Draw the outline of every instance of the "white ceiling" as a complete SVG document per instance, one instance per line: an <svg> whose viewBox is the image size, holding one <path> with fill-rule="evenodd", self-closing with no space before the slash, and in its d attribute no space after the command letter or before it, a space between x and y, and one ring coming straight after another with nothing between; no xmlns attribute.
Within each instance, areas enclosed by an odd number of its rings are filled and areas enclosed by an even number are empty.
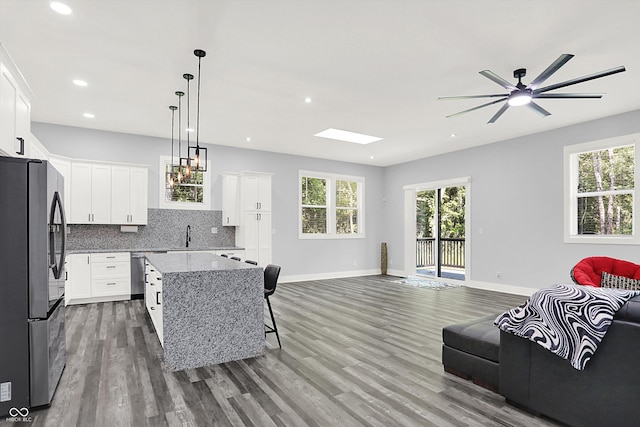
<svg viewBox="0 0 640 427"><path fill-rule="evenodd" d="M176 103L175 91L187 88L182 73L197 73L197 60L192 51L198 47L208 52L202 63L201 142L384 166L569 125L640 108L640 33L637 26L640 9L639 0L482 0L269 0L65 0L75 13L65 17L50 10L47 0L0 0L0 40L11 54L35 93L32 116L35 121L170 138L171 113L168 106ZM526 84L564 52L577 55L547 81L548 85L624 64L626 72L558 90L562 92L605 92L602 100L541 100L537 102L553 115L543 118L526 108L510 108L494 125L485 123L500 108L499 104L447 120L446 115L488 102L484 100L436 101L438 96L502 93L501 87L477 73L487 68L513 83L513 69L527 68ZM367 145L333 141L312 136L329 127L378 136L384 140ZM84 89L71 84L78 77L90 84ZM84 111L96 114L94 119L83 118ZM314 100L310 105L303 102L308 95ZM192 106L191 124L196 120Z"/></svg>

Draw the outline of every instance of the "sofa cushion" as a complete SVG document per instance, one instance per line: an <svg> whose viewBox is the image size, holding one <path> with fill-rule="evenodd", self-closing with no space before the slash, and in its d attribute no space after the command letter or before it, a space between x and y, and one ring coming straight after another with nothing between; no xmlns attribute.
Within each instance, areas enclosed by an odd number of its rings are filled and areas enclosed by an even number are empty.
<svg viewBox="0 0 640 427"><path fill-rule="evenodd" d="M601 284L600 286L604 288L613 288L627 290L640 290L640 280L632 279L627 277L616 275L611 274L604 271L602 273Z"/></svg>
<svg viewBox="0 0 640 427"><path fill-rule="evenodd" d="M443 330L443 343L448 346L473 355L499 363L500 330L492 323L498 315L497 313L487 316L462 323L446 326Z"/></svg>

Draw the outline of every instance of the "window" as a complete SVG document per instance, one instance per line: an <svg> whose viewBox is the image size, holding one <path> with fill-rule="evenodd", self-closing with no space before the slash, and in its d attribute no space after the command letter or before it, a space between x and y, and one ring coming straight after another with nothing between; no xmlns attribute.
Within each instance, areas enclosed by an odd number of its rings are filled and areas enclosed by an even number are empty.
<svg viewBox="0 0 640 427"><path fill-rule="evenodd" d="M161 156L160 161L159 187L160 185L159 204L161 208L179 209L210 210L211 187L210 184L210 161L207 166L208 172L201 172L193 171L189 177L184 177L181 182L174 180L173 187L169 180L172 167L171 158L166 156ZM173 166L173 171L177 172L179 168L178 166Z"/></svg>
<svg viewBox="0 0 640 427"><path fill-rule="evenodd" d="M300 196L299 233L300 238L343 238L364 237L364 178L306 171L299 171Z"/></svg>
<svg viewBox="0 0 640 427"><path fill-rule="evenodd" d="M637 210L637 199L634 194L637 183L635 163L637 145L635 141L637 135L565 147L565 168L566 192L565 217L565 242L615 243L639 243L637 221L634 214Z"/></svg>

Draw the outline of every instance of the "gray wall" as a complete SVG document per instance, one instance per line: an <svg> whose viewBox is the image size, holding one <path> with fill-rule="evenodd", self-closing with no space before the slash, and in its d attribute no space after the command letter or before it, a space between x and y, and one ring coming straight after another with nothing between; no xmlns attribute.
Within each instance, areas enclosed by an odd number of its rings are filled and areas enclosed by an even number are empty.
<svg viewBox="0 0 640 427"><path fill-rule="evenodd" d="M471 241L471 280L535 288L570 282L569 269L584 256L603 255L626 259L640 263L640 254L637 245L607 245L563 243L563 146L640 132L640 110L632 112L555 130L402 164L385 168L384 191L386 210L383 221L388 230L383 237L388 240L391 268L403 270L403 185L442 180L466 176L471 176L471 229L466 232ZM501 271L501 279L495 275Z"/></svg>
<svg viewBox="0 0 640 427"><path fill-rule="evenodd" d="M221 210L221 172L248 170L273 173L272 187L273 221L273 262L283 266L282 276L308 275L373 270L380 270L380 245L384 231L382 216L383 205L380 197L384 173L383 168L355 164L213 145L207 145L213 170L212 181L213 193L211 210ZM297 231L298 211L298 169L363 176L367 179L365 185L366 239L317 240L299 240ZM158 178L159 156L171 154L171 145L168 139L118 133L32 122L32 132L51 153L72 158L142 164L149 165L149 208L158 207Z"/></svg>
<svg viewBox="0 0 640 427"><path fill-rule="evenodd" d="M402 271L403 263L403 185L471 176L471 229L467 231L471 242L471 280L534 288L570 281L569 270L581 258L593 255L605 255L640 262L637 245L564 244L563 236L563 146L640 132L640 110L611 117L538 134L383 168L220 146L209 146L214 173L212 210L221 209L221 183L217 174L223 171L253 170L273 173L273 261L283 266L283 275L290 276L347 272L379 269L380 242L388 241L390 269ZM297 230L298 169L366 176L366 238L343 240L299 240ZM150 207L158 207L158 156L170 154L170 142L165 139L33 123L32 131L52 153L77 158L148 164L150 169L149 183Z"/></svg>

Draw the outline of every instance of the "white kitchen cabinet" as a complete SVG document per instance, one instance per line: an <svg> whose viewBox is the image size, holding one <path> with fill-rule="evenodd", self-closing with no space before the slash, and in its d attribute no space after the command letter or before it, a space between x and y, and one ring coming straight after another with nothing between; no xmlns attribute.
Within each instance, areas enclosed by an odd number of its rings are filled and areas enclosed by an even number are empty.
<svg viewBox="0 0 640 427"><path fill-rule="evenodd" d="M74 224L111 224L111 165L73 162L71 166L71 214L69 223Z"/></svg>
<svg viewBox="0 0 640 427"><path fill-rule="evenodd" d="M69 222L71 217L71 206L70 202L71 198L71 161L67 159L57 156L50 156L49 161L58 171L62 175L64 179L64 186L63 205L66 217L67 222Z"/></svg>
<svg viewBox="0 0 640 427"><path fill-rule="evenodd" d="M272 241L271 237L272 231L271 200L271 174L251 172L242 172L240 184L241 202L241 225L236 228L236 246L245 248L245 258L257 261L259 265L264 267L272 261Z"/></svg>
<svg viewBox="0 0 640 427"><path fill-rule="evenodd" d="M241 187L242 207L243 211L254 210L271 211L271 175L269 174L247 172L243 172L241 176Z"/></svg>
<svg viewBox="0 0 640 427"><path fill-rule="evenodd" d="M116 253L72 254L68 255L68 272L65 293L66 304L81 304L98 302L130 300L131 285L130 264L130 252L118 252Z"/></svg>
<svg viewBox="0 0 640 427"><path fill-rule="evenodd" d="M163 316L162 293L162 275L158 272L154 266L147 261L145 261L145 303L146 307L155 329L161 345L164 347L163 334Z"/></svg>
<svg viewBox="0 0 640 427"><path fill-rule="evenodd" d="M148 192L148 169L140 167L117 166L113 165L111 169L111 223L116 224L147 225Z"/></svg>
<svg viewBox="0 0 640 427"><path fill-rule="evenodd" d="M30 128L31 106L32 93L27 83L4 47L0 43L0 154L15 157L26 157L27 149L31 135Z"/></svg>
<svg viewBox="0 0 640 427"><path fill-rule="evenodd" d="M239 175L235 173L221 173L222 181L222 226L235 226L240 225L240 208Z"/></svg>
<svg viewBox="0 0 640 427"><path fill-rule="evenodd" d="M257 261L259 265L264 267L271 262L272 253L271 246L271 229L272 225L271 216L271 212L245 212L242 226L236 228L236 245L244 247L244 254L246 259Z"/></svg>
<svg viewBox="0 0 640 427"><path fill-rule="evenodd" d="M67 263L66 267L67 271L67 279L65 285L65 304L70 304L75 300L83 300L91 297L91 273L90 254L71 254L67 256Z"/></svg>

